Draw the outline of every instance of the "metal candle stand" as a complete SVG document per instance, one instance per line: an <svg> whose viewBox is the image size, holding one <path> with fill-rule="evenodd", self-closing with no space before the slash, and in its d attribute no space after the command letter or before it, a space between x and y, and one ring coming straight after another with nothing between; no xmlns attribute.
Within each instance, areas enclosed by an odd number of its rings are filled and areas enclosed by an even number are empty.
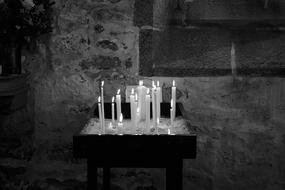
<svg viewBox="0 0 285 190"><path fill-rule="evenodd" d="M97 190L97 172L98 168L103 168L103 189L108 190L110 189L110 168L166 168L166 190L181 190L183 177L182 173L183 169L183 159L192 159L196 158L196 143L197 139L196 135L187 134L183 135L111 135L83 134L77 133L73 138L74 158L87 158L87 170L88 190ZM122 112L125 119L130 119L130 103L122 103ZM169 117L170 103L161 103L161 113L162 117ZM111 103L105 103L105 119L111 119ZM184 110L182 104L177 103L176 116L184 116ZM92 111L95 117L98 117L98 109L96 108Z"/></svg>

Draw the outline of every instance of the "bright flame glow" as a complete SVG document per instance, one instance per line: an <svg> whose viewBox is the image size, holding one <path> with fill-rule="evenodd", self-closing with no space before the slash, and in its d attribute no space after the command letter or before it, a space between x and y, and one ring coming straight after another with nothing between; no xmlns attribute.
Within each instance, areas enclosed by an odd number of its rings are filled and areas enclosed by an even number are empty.
<svg viewBox="0 0 285 190"><path fill-rule="evenodd" d="M114 103L115 99L114 95L112 98L112 102Z"/></svg>
<svg viewBox="0 0 285 190"><path fill-rule="evenodd" d="M98 103L102 102L101 101L101 97L99 95L98 99Z"/></svg>
<svg viewBox="0 0 285 190"><path fill-rule="evenodd" d="M139 86L143 86L143 80L140 80L139 82Z"/></svg>
<svg viewBox="0 0 285 190"><path fill-rule="evenodd" d="M123 115L121 113L119 120L120 123L124 122L123 121Z"/></svg>
<svg viewBox="0 0 285 190"><path fill-rule="evenodd" d="M140 111L139 107L137 107L137 113L141 112Z"/></svg>
<svg viewBox="0 0 285 190"><path fill-rule="evenodd" d="M157 124L161 123L160 122L159 118L157 118Z"/></svg>
<svg viewBox="0 0 285 190"><path fill-rule="evenodd" d="M134 88L132 88L131 93L132 94L134 94Z"/></svg>
<svg viewBox="0 0 285 190"><path fill-rule="evenodd" d="M101 81L101 87L105 86L104 85L104 81Z"/></svg>
<svg viewBox="0 0 285 190"><path fill-rule="evenodd" d="M169 128L168 131L168 135L172 134L171 133Z"/></svg>
<svg viewBox="0 0 285 190"><path fill-rule="evenodd" d="M117 95L121 94L120 93L120 89L117 90Z"/></svg>
<svg viewBox="0 0 285 190"><path fill-rule="evenodd" d="M173 80L173 87L175 87L176 83L175 84L175 80Z"/></svg>
<svg viewBox="0 0 285 190"><path fill-rule="evenodd" d="M150 89L148 87L147 89L147 94L151 93L150 92Z"/></svg>
<svg viewBox="0 0 285 190"><path fill-rule="evenodd" d="M159 88L160 83L161 82L157 81L157 85Z"/></svg>

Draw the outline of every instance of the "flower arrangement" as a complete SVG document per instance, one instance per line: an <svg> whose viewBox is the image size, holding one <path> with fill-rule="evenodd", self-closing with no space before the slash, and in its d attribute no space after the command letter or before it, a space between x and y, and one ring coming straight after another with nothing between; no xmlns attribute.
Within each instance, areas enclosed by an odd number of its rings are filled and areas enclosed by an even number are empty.
<svg viewBox="0 0 285 190"><path fill-rule="evenodd" d="M0 0L0 42L7 44L16 43L29 42L34 39L43 34L48 33L52 31L52 25L51 27L52 20L51 16L52 10L52 5L55 3L48 0Z"/></svg>

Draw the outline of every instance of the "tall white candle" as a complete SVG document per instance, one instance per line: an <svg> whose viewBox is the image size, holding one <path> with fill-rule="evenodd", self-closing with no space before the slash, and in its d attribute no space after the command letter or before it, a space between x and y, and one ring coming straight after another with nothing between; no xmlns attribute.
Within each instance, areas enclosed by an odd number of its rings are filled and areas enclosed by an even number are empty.
<svg viewBox="0 0 285 190"><path fill-rule="evenodd" d="M122 134L124 132L123 129L123 116L121 113L118 120L118 128L119 134Z"/></svg>
<svg viewBox="0 0 285 190"><path fill-rule="evenodd" d="M116 124L115 123L115 112L114 103L115 99L113 95L112 100L112 125Z"/></svg>
<svg viewBox="0 0 285 190"><path fill-rule="evenodd" d="M176 116L176 87L175 80L173 80L172 93L173 107L172 106L174 117L175 119Z"/></svg>
<svg viewBox="0 0 285 190"><path fill-rule="evenodd" d="M161 101L161 87L159 85L159 81L157 81L156 91L157 97L156 95L157 110L157 119L159 124L161 112L160 106L161 104L160 105Z"/></svg>
<svg viewBox="0 0 285 190"><path fill-rule="evenodd" d="M139 86L137 87L138 95L138 105L140 115L139 113L138 117L138 120L145 119L145 102L146 88L147 87L143 86L143 82L141 79L139 82Z"/></svg>
<svg viewBox="0 0 285 190"><path fill-rule="evenodd" d="M121 113L121 100L120 89L118 89L116 97L116 105L117 111L116 109L117 113L117 120L119 121Z"/></svg>
<svg viewBox="0 0 285 190"><path fill-rule="evenodd" d="M138 95L136 92L135 96L134 107L134 111L133 109L134 113L133 111L134 119L134 128L137 129L137 125L138 119L139 119L137 114L138 106Z"/></svg>
<svg viewBox="0 0 285 190"><path fill-rule="evenodd" d="M146 100L146 123L145 121L146 125L145 127L147 131L149 131L150 123L150 90L148 87L147 91Z"/></svg>
<svg viewBox="0 0 285 190"><path fill-rule="evenodd" d="M160 81L157 81L157 89L159 96L159 100L161 104L162 101L162 88L160 86Z"/></svg>
<svg viewBox="0 0 285 190"><path fill-rule="evenodd" d="M101 92L102 106L102 119L103 127L105 130L105 119L104 104L104 81L101 81Z"/></svg>
<svg viewBox="0 0 285 190"><path fill-rule="evenodd" d="M153 127L156 128L157 124L156 126L157 122L157 117L156 113L157 115L156 102L156 86L155 86L153 81L152 96L152 115L153 123Z"/></svg>
<svg viewBox="0 0 285 190"><path fill-rule="evenodd" d="M171 127L173 127L174 119L173 105L173 99L171 99L171 103L170 114L171 123Z"/></svg>
<svg viewBox="0 0 285 190"><path fill-rule="evenodd" d="M134 89L132 88L130 97L130 101L131 113L131 120L133 125L135 125L135 117L134 113L135 115L134 108L135 100Z"/></svg>
<svg viewBox="0 0 285 190"><path fill-rule="evenodd" d="M99 95L98 100L98 110L99 114L100 128L102 134L103 132L103 127L102 112L101 102L101 98Z"/></svg>

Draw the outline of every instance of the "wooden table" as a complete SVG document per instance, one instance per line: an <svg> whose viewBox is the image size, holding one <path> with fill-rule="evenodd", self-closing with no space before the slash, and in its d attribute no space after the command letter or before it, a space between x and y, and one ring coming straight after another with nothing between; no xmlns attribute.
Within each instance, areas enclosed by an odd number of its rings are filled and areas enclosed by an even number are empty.
<svg viewBox="0 0 285 190"><path fill-rule="evenodd" d="M183 169L183 159L192 159L196 158L196 143L197 139L196 135L187 134L183 135L109 135L87 134L81 134L79 133L73 137L74 158L87 158L87 162L88 190L97 190L97 168L103 168L103 188L106 190L110 190L110 168L166 168L166 186L167 190L178 190L182 189L182 183L183 177L182 173ZM170 105L162 105L162 110L163 110ZM108 107L106 110L106 118L108 118ZM177 112L181 114L181 109ZM125 106L122 106L123 110Z"/></svg>

